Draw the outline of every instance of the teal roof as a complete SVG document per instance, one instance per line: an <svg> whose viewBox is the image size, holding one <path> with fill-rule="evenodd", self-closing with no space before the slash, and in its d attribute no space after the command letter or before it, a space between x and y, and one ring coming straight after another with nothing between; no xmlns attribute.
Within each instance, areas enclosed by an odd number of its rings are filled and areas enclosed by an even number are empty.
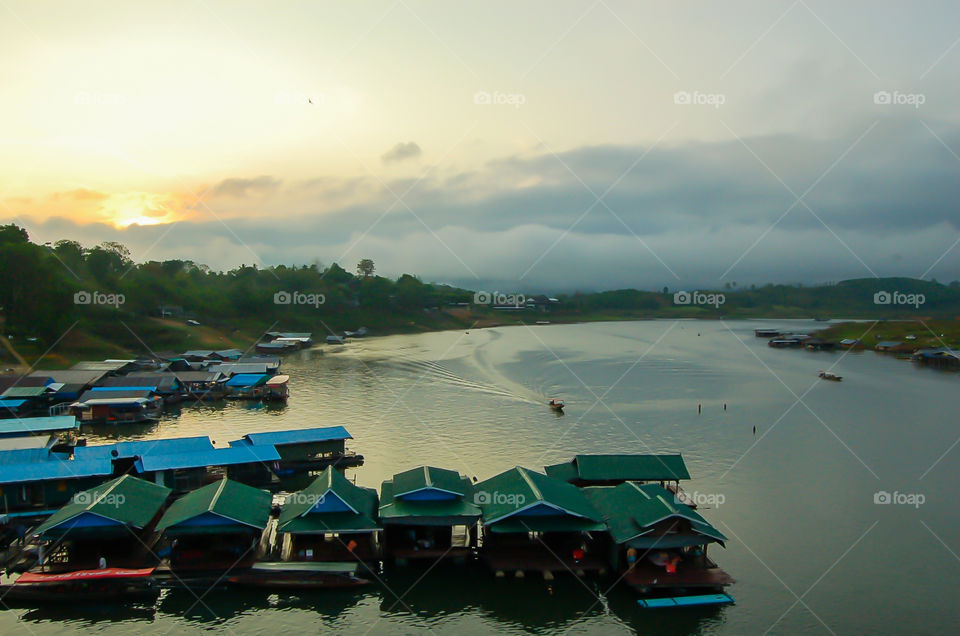
<svg viewBox="0 0 960 636"><path fill-rule="evenodd" d="M171 505L158 523L157 529L168 533L187 534L205 531L209 527L233 526L237 529L247 529L262 530L266 527L272 503L272 496L269 492L255 488L225 478L186 494ZM194 525L201 518L211 519L208 525Z"/></svg>
<svg viewBox="0 0 960 636"><path fill-rule="evenodd" d="M611 535L617 543L632 545L636 547L670 547L717 542L723 544L727 538L691 507L678 501L673 494L658 484L638 484L634 482L627 482L614 487L588 487L583 491L592 503L602 514ZM673 521L670 534L655 533L659 524L669 520ZM677 543L684 535L688 540Z"/></svg>
<svg viewBox="0 0 960 636"><path fill-rule="evenodd" d="M307 488L288 496L283 505L278 523L278 531L290 533L315 533L372 531L379 529L376 519L378 496L375 490L357 486L346 479L340 472L329 466Z"/></svg>
<svg viewBox="0 0 960 636"><path fill-rule="evenodd" d="M462 497L470 492L469 484L465 487L463 477L457 471L427 466L422 466L401 473L395 474L393 478L393 496L401 498L423 490L436 490L456 495Z"/></svg>
<svg viewBox="0 0 960 636"><path fill-rule="evenodd" d="M518 527L507 531L548 531L547 527L558 518L567 517L580 520L577 530L600 530L605 528L602 517L579 488L561 480L521 467L516 467L475 485L476 499L480 504L485 525L497 532L496 526L511 518ZM516 524L516 519L523 519L524 524ZM513 526L503 525L505 529Z"/></svg>
<svg viewBox="0 0 960 636"><path fill-rule="evenodd" d="M80 530L73 530L76 525L79 529L81 517L95 517L99 524L94 531L104 537L108 532L107 528L126 528L141 529L148 525L161 509L172 489L128 475L124 475L94 488L75 494L70 502L61 508L35 530L34 534L45 539L61 537ZM127 536L127 530L123 529L122 535Z"/></svg>
<svg viewBox="0 0 960 636"><path fill-rule="evenodd" d="M73 415L66 416L56 416L13 418L0 420L0 435L9 435L28 434L36 432L53 432L80 428L80 424Z"/></svg>
<svg viewBox="0 0 960 636"><path fill-rule="evenodd" d="M545 467L545 471L548 475L567 481L599 482L626 481L669 481L690 479L690 475L681 454L581 454L575 456L572 462Z"/></svg>
<svg viewBox="0 0 960 636"><path fill-rule="evenodd" d="M383 523L425 525L471 525L479 519L482 511L475 501L475 491L470 479L454 471L432 467L421 467L398 474L381 484L379 515Z"/></svg>

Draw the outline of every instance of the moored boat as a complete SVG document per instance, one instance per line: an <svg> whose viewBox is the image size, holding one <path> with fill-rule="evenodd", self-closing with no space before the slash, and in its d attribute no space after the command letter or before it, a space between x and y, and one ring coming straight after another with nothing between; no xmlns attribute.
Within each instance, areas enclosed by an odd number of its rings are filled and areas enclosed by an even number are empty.
<svg viewBox="0 0 960 636"><path fill-rule="evenodd" d="M821 379L840 382L842 380L842 376L837 375L829 371L819 371L818 375Z"/></svg>
<svg viewBox="0 0 960 636"><path fill-rule="evenodd" d="M158 593L158 588L153 576L154 568L133 569L111 568L89 570L80 570L56 574L33 572L24 573L12 585L0 586L0 595L7 601L20 601L65 602L88 601L103 602L155 597Z"/></svg>
<svg viewBox="0 0 960 636"><path fill-rule="evenodd" d="M298 562L261 562L242 572L227 577L227 583L237 586L288 589L314 589L356 587L371 584L370 580L357 576L358 563Z"/></svg>

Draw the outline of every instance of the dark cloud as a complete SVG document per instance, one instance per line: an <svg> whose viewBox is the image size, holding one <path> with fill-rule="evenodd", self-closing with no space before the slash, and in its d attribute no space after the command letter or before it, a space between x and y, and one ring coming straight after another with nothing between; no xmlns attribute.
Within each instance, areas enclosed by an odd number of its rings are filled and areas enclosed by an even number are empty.
<svg viewBox="0 0 960 636"><path fill-rule="evenodd" d="M213 188L212 193L214 197L223 196L229 197L242 198L267 194L273 192L279 188L282 182L278 179L271 176L264 175L252 178L229 178L222 181Z"/></svg>
<svg viewBox="0 0 960 636"><path fill-rule="evenodd" d="M416 142L411 141L409 142L402 142L398 143L380 157L384 164L404 161L410 159L418 158L422 155L422 151L420 147Z"/></svg>

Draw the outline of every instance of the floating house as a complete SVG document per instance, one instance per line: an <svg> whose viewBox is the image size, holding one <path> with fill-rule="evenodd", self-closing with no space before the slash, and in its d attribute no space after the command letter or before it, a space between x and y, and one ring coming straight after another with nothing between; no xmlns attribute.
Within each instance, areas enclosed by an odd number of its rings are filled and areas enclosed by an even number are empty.
<svg viewBox="0 0 960 636"><path fill-rule="evenodd" d="M470 479L456 471L427 466L422 466L395 475L381 484L379 515L384 529L384 556L400 564L417 559L427 559L434 562L442 558L463 561L472 554L478 543L478 524L481 514L473 484Z"/></svg>
<svg viewBox="0 0 960 636"><path fill-rule="evenodd" d="M139 367L136 360L105 360L103 361L82 361L75 364L71 367L72 370L93 371L97 371L102 372L106 375L122 375L137 370Z"/></svg>
<svg viewBox="0 0 960 636"><path fill-rule="evenodd" d="M598 553L596 537L607 529L602 517L579 488L562 480L521 467L516 467L475 485L476 499L482 510L483 531L482 558L500 576L507 571L516 571L519 577L525 571L538 571L550 578L553 572L573 572L579 575L591 571L603 573L608 567L603 554Z"/></svg>
<svg viewBox="0 0 960 636"><path fill-rule="evenodd" d="M258 353L273 354L278 354L287 353L298 349L299 348L295 343L270 341L271 342L260 342L256 344L255 349Z"/></svg>
<svg viewBox="0 0 960 636"><path fill-rule="evenodd" d="M330 465L340 468L362 465L364 457L346 449L346 440L353 438L343 426L328 427L257 433L252 433L229 443L231 447L260 446L273 446L280 454L279 474L284 475L303 470L320 470Z"/></svg>
<svg viewBox="0 0 960 636"><path fill-rule="evenodd" d="M768 328L757 328L753 331L755 332L755 337L762 338L774 338L779 337L782 333L780 329Z"/></svg>
<svg viewBox="0 0 960 636"><path fill-rule="evenodd" d="M268 523L273 496L268 492L224 478L184 495L171 504L157 524L157 531L162 533L160 553L169 553L170 568L175 572L215 571L222 572L248 567L253 564L261 536Z"/></svg>
<svg viewBox="0 0 960 636"><path fill-rule="evenodd" d="M130 374L122 378L111 379L101 383L97 386L121 386L121 381L125 379L128 386L140 388L151 388L164 399L165 403L175 403L181 401L184 396L184 389L176 373L170 372L139 372Z"/></svg>
<svg viewBox="0 0 960 636"><path fill-rule="evenodd" d="M226 389L221 381L224 377L222 373L206 371L175 371L173 373L179 382L184 394L185 398L196 400L213 400L223 398L226 394Z"/></svg>
<svg viewBox="0 0 960 636"><path fill-rule="evenodd" d="M15 516L49 515L56 508L70 501L74 494L101 483L113 474L113 467L109 458L92 458L84 460L71 459L69 454L55 452L46 444L38 448L23 448L0 451L0 503L7 514Z"/></svg>
<svg viewBox="0 0 960 636"><path fill-rule="evenodd" d="M264 392L263 388L270 376L266 374L250 373L239 373L229 378L224 384L227 390L226 397L233 399L260 399Z"/></svg>
<svg viewBox="0 0 960 636"><path fill-rule="evenodd" d="M233 362L210 365L206 370L210 372L217 372L221 373L225 376L230 377L240 374L272 375L276 372L276 368L269 362Z"/></svg>
<svg viewBox="0 0 960 636"><path fill-rule="evenodd" d="M673 493L655 483L641 484L626 482L614 487L587 487L583 492L602 516L608 528L608 559L614 570L620 573L623 581L645 594L661 590L675 590L694 591L699 593L718 592L734 580L707 557L707 547L714 543L724 545L726 537L693 509L678 500Z"/></svg>
<svg viewBox="0 0 960 636"><path fill-rule="evenodd" d="M882 341L877 343L874 347L876 351L887 352L891 352L902 351L911 349L911 345L906 345L899 341Z"/></svg>
<svg viewBox="0 0 960 636"><path fill-rule="evenodd" d="M947 348L938 348L934 349L923 349L913 354L912 359L921 364L941 368L955 368L960 366L960 351Z"/></svg>
<svg viewBox="0 0 960 636"><path fill-rule="evenodd" d="M43 416L39 417L28 417L4 420L0 420L0 450L30 446L34 447L57 446L59 450L70 452L70 448L77 442L80 427L80 423L72 416ZM28 441L33 443L23 444Z"/></svg>
<svg viewBox="0 0 960 636"><path fill-rule="evenodd" d="M117 424L153 422L159 419L164 400L152 389L109 388L108 390L99 390L95 387L83 393L71 406L72 413L83 423L102 423Z"/></svg>
<svg viewBox="0 0 960 636"><path fill-rule="evenodd" d="M282 506L276 532L281 538L281 560L286 561L350 562L376 562L379 558L379 535L381 527L377 521L378 497L376 490L357 486L332 467L327 467L307 488L288 496Z"/></svg>
<svg viewBox="0 0 960 636"><path fill-rule="evenodd" d="M129 475L124 475L94 488L76 493L68 503L54 513L33 532L33 536L46 543L43 567L48 571L67 571L97 568L102 557L109 567L123 567L140 566L155 560L149 548L151 535L171 491L167 488Z"/></svg>

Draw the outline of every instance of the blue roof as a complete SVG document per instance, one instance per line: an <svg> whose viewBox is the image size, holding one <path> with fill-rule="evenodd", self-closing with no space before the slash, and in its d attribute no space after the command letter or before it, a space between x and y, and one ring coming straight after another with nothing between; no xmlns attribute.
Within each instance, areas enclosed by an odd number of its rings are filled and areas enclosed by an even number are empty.
<svg viewBox="0 0 960 636"><path fill-rule="evenodd" d="M42 448L33 448L15 449L0 451L0 466L4 466L13 464L34 463L49 461L55 461L67 458L67 454L52 453L47 447Z"/></svg>
<svg viewBox="0 0 960 636"><path fill-rule="evenodd" d="M244 373L238 373L225 383L227 387L243 387L256 386L266 381L270 376L266 374Z"/></svg>
<svg viewBox="0 0 960 636"><path fill-rule="evenodd" d="M74 416L60 416L40 417L20 418L0 420L0 435L23 434L35 432L49 432L69 430L79 427L79 423Z"/></svg>
<svg viewBox="0 0 960 636"><path fill-rule="evenodd" d="M262 446L247 445L216 449L199 452L190 452L166 455L156 454L151 454L138 459L135 465L139 473L163 470L194 468L275 461L279 460L280 456L275 447L266 445Z"/></svg>
<svg viewBox="0 0 960 636"><path fill-rule="evenodd" d="M242 440L231 442L231 446L247 443L255 445L280 445L352 439L352 437L343 426L303 429L246 434Z"/></svg>
<svg viewBox="0 0 960 636"><path fill-rule="evenodd" d="M52 454L53 460L0 465L0 484L46 480L79 478L110 475L113 471L112 462L108 459L81 461L63 459Z"/></svg>
<svg viewBox="0 0 960 636"><path fill-rule="evenodd" d="M28 401L25 399L9 399L0 399L0 407L11 408L16 408L22 405Z"/></svg>
<svg viewBox="0 0 960 636"><path fill-rule="evenodd" d="M114 444L94 446L79 446L74 449L74 458L79 459L113 458L112 451L117 450L117 458L131 458L136 456L163 455L210 451L214 448L208 436L181 438L120 442Z"/></svg>

